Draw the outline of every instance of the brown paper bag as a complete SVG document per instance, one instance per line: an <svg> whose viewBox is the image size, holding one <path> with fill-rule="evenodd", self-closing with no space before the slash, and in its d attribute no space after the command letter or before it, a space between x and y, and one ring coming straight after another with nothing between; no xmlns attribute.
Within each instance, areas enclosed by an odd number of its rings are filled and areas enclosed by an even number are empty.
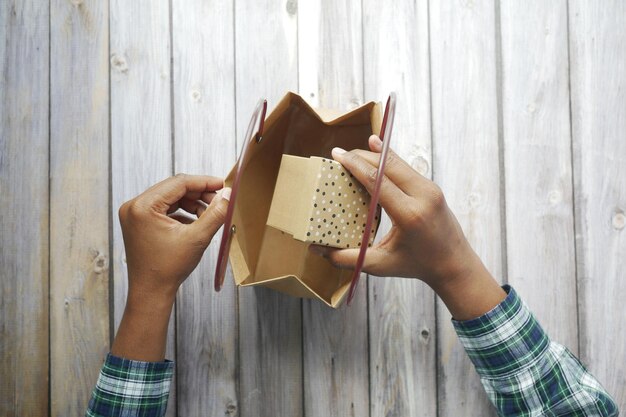
<svg viewBox="0 0 626 417"><path fill-rule="evenodd" d="M262 285L297 297L316 298L334 308L339 306L350 286L351 271L334 267L324 258L308 251L309 241L298 240L290 233L267 224L273 199L280 200L284 195L274 195L283 155L306 158L317 157L332 160L331 153L332 148L339 147L349 150L359 148L368 150L368 139L371 134L379 134L382 120L381 107L379 103L370 102L344 114L326 110L314 110L296 93L288 93L265 120L261 142L252 141L247 145L246 156L242 163L242 173L233 214L232 241L229 256L236 284L240 286ZM225 179L225 186L232 186L236 172L236 165ZM297 217L295 221L310 221L310 218ZM303 181L302 187L311 187L311 182ZM381 220L377 213L376 224Z"/></svg>

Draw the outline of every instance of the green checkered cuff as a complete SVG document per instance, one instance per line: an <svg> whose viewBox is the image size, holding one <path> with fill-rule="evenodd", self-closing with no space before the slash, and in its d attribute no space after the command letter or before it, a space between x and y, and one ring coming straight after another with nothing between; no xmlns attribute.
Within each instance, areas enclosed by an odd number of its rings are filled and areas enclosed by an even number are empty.
<svg viewBox="0 0 626 417"><path fill-rule="evenodd" d="M127 415L156 416L164 416L167 407L167 403L174 366L173 362L169 361L159 362L147 362L137 361L121 358L108 354L93 392L86 415L90 417Z"/></svg>
<svg viewBox="0 0 626 417"><path fill-rule="evenodd" d="M452 320L454 326L460 340L480 376L489 378L504 377L519 370L533 363L547 351L550 342L548 337L530 311L511 286L506 285L502 288L508 293L507 297L493 309L482 316L475 319L464 321Z"/></svg>
<svg viewBox="0 0 626 417"><path fill-rule="evenodd" d="M619 412L614 401L595 378L591 375L574 355L561 345L550 340L528 308L521 300L512 287L504 286L507 296L499 305L479 318L466 321L452 321L461 342L479 374L487 395L500 416L528 417L541 415L594 416L617 416Z"/></svg>

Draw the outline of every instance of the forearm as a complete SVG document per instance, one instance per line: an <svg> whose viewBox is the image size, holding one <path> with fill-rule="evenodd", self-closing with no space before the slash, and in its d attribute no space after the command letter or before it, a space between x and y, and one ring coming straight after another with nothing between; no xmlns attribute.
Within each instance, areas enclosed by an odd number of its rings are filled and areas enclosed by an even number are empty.
<svg viewBox="0 0 626 417"><path fill-rule="evenodd" d="M149 292L132 289L129 293L124 314L111 349L111 353L116 356L137 361L158 362L165 360L165 353L168 325L174 301L175 294L159 294L155 296Z"/></svg>
<svg viewBox="0 0 626 417"><path fill-rule="evenodd" d="M617 416L618 412L615 404L600 384L566 348L551 341L527 307L512 288L504 286L509 293L504 300L485 314L474 319L462 321L453 320L453 324L461 342L473 363L490 400L498 410L500 416L565 415L588 416Z"/></svg>
<svg viewBox="0 0 626 417"><path fill-rule="evenodd" d="M455 329L468 355L474 364L487 394L501 416L520 416L543 415L548 411L561 415L600 416L616 416L618 412L614 402L598 382L565 347L551 341L534 317L512 288L508 287L502 288L487 270L474 251L468 249L454 259L453 264L442 266L443 273L429 283L451 312Z"/></svg>
<svg viewBox="0 0 626 417"><path fill-rule="evenodd" d="M173 362L164 360L168 324L174 300L175 292L166 296L164 292L139 291L136 286L130 289L124 314L111 350L102 368L91 398L86 415L90 417L150 415L161 416L165 414L173 370Z"/></svg>

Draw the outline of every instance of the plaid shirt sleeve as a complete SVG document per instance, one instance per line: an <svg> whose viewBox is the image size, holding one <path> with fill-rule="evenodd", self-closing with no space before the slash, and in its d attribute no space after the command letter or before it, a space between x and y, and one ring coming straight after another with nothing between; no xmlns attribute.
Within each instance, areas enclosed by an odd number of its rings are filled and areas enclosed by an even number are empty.
<svg viewBox="0 0 626 417"><path fill-rule="evenodd" d="M169 361L159 362L143 362L120 358L109 354L106 359L101 371L86 412L87 417L123 416L128 417L150 417L163 416L166 410L171 380L173 373L173 362Z"/></svg>
<svg viewBox="0 0 626 417"><path fill-rule="evenodd" d="M619 412L615 403L601 385L585 368L578 359L563 346L550 341L548 337L528 308L510 286L503 286L508 295L503 302L481 317L466 321L452 321L461 342L474 365L489 398L501 416L595 416L618 416Z"/></svg>

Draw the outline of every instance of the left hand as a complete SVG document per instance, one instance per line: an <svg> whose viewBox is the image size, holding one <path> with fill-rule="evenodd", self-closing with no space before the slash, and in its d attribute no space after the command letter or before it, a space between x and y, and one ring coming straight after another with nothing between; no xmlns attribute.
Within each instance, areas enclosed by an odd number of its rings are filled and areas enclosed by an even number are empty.
<svg viewBox="0 0 626 417"><path fill-rule="evenodd" d="M143 361L163 361L165 354L168 322L178 288L196 267L213 237L224 221L230 195L230 188L223 188L223 179L205 176L191 176L179 174L155 185L137 197L123 204L119 211L126 252L129 286L126 308L111 349L111 354L124 358ZM184 214L177 213L177 209L182 209Z"/></svg>
<svg viewBox="0 0 626 417"><path fill-rule="evenodd" d="M125 244L129 279L129 293L140 292L144 297L148 295L173 299L178 288L196 267L214 235L223 223L230 195L230 188L223 188L223 179L207 176L195 176L179 174L153 186L137 197L123 204L118 211ZM178 209L197 217L197 220L190 216L175 214Z"/></svg>

